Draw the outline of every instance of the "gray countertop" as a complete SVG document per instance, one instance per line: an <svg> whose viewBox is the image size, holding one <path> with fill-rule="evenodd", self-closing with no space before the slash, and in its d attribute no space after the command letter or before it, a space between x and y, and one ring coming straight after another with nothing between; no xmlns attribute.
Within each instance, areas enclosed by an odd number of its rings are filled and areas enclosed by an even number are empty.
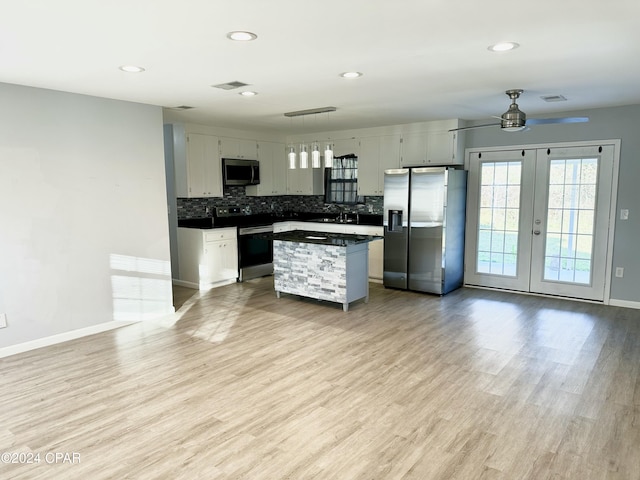
<svg viewBox="0 0 640 480"><path fill-rule="evenodd" d="M273 240L277 240L302 243L307 243L338 246L347 246L361 244L384 238L380 236L337 233L333 233L298 230L283 232L269 235Z"/></svg>

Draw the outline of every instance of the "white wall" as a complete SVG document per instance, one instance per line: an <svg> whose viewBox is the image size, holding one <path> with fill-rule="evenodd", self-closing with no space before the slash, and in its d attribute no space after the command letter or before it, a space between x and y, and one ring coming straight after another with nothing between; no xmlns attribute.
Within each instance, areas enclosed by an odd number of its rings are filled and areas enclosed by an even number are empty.
<svg viewBox="0 0 640 480"><path fill-rule="evenodd" d="M0 260L0 312L7 315L8 327L0 330L0 348L120 320L138 320L172 312L169 243L163 145L162 110L157 107L0 83Z"/></svg>

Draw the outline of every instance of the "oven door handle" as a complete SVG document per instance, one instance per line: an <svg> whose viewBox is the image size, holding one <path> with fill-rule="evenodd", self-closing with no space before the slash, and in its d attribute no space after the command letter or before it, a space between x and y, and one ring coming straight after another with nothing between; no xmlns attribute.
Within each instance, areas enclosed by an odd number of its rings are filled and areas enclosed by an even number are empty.
<svg viewBox="0 0 640 480"><path fill-rule="evenodd" d="M251 227L247 227L239 228L238 234L239 236L256 234L259 233L272 233L273 231L273 225L267 225L269 226Z"/></svg>

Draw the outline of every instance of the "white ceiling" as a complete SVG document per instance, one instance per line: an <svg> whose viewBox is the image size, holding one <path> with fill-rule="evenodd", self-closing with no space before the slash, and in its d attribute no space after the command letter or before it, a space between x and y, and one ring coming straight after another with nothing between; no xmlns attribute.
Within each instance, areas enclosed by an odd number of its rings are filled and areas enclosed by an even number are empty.
<svg viewBox="0 0 640 480"><path fill-rule="evenodd" d="M380 126L449 118L484 119L503 113L510 102L503 91L514 87L526 90L518 104L531 117L582 109L640 103L640 2L636 0L543 0L520 2L507 0L240 0L0 0L0 81L169 107L188 105L194 110L170 113L172 118L194 123L288 133ZM248 98L210 86L231 81L245 82L260 95ZM335 113L286 119L284 112L325 106L338 107ZM258 34L258 40L247 43L232 42L225 37L230 30L247 30ZM500 41L517 41L522 47L507 53L491 53L486 47ZM117 68L125 63L145 67L145 73L127 74ZM338 77L339 72L360 70L365 76L350 80ZM545 103L541 95L564 95L567 102Z"/></svg>

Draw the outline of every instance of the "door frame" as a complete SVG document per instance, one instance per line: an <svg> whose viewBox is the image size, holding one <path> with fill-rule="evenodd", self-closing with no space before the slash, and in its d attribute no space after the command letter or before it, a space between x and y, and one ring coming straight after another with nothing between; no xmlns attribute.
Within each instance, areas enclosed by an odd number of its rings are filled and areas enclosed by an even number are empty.
<svg viewBox="0 0 640 480"><path fill-rule="evenodd" d="M617 209L617 198L619 175L620 145L621 139L607 139L605 140L591 140L587 141L525 144L520 144L490 147L474 147L465 149L465 170L469 170L472 154L482 152L492 152L552 148L553 149L572 147L610 145L614 146L612 180L610 198L610 208L608 225L607 248L605 264L605 279L603 304L610 305L611 278L613 270L613 250ZM469 215L467 215L465 236L474 235L469 226ZM549 295L526 292L519 292L514 290L513 292L544 296ZM465 273L470 262L465 255ZM468 200L476 202L475 207L477 207L477 200L468 195ZM580 299L574 300L585 301L595 303L601 303ZM465 280L464 286L474 286L468 285ZM483 288L495 288L493 287L479 287Z"/></svg>

